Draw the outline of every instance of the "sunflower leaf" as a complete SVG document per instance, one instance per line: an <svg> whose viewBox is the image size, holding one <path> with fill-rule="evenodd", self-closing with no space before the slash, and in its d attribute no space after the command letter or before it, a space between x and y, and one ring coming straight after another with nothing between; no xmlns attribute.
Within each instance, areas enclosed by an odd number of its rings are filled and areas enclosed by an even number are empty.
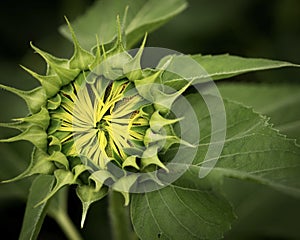
<svg viewBox="0 0 300 240"><path fill-rule="evenodd" d="M27 202L25 214L21 231L19 238L21 240L26 240L30 239L33 240L37 239L40 230L44 219L46 215L47 201L37 207L34 206L43 199L50 192L52 187L54 183L54 177L47 175L41 175L36 178L33 182L31 187Z"/></svg>
<svg viewBox="0 0 300 240"><path fill-rule="evenodd" d="M117 35L116 20L116 16L119 15L121 20L123 19L128 7L126 21L122 23L126 34L127 47L130 48L144 36L146 32L150 32L156 29L168 21L173 17L178 14L186 8L187 4L185 0L168 0L164 1L154 0L121 0L105 0L103 1L96 1L94 5L83 15L75 20L71 24L81 45L86 49L90 49L96 45L96 40L95 33L98 37L101 44L108 44L113 42ZM66 25L62 25L59 30L64 36L71 40L72 36L68 30Z"/></svg>

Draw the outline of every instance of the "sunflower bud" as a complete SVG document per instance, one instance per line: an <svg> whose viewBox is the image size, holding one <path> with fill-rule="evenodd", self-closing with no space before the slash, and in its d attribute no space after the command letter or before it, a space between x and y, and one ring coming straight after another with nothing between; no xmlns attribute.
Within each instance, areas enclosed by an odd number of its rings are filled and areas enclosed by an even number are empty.
<svg viewBox="0 0 300 240"><path fill-rule="evenodd" d="M73 184L77 185L77 194L83 205L82 226L90 204L103 198L108 192L110 186L115 190L121 191L125 198L125 205L129 204L129 190L140 181L137 173L150 173L159 169L167 173L169 171L166 165L160 158L160 154L165 153L171 145L182 142L174 132L173 125L182 119L171 118L171 106L178 96L184 92L188 85L179 91L165 92L160 81L163 70L147 69L141 69L140 62L146 39L146 36L138 53L133 57L125 51L124 42L119 26L119 33L114 46L108 50L99 45L91 53L81 47L70 24L67 22L73 37L74 53L70 60L57 58L39 49L31 44L32 48L47 62L48 69L46 75L40 75L24 67L23 68L40 82L42 86L27 92L0 85L3 89L13 92L25 100L31 113L25 118L15 119L13 123L1 124L3 126L16 128L22 131L20 135L0 141L9 142L21 140L31 141L34 147L31 164L25 172L11 180L15 180L35 174L53 174L56 179L56 184L49 195L42 202L46 201L64 186ZM159 179L150 174L152 180L159 183Z"/></svg>

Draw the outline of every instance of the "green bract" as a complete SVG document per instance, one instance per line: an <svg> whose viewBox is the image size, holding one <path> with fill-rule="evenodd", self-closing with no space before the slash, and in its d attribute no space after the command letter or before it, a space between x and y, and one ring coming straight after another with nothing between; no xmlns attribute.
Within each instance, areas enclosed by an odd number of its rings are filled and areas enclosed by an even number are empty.
<svg viewBox="0 0 300 240"><path fill-rule="evenodd" d="M83 204L83 224L89 204L106 196L109 188L103 183L107 181L113 181L112 187L121 184L126 206L129 202L129 190L139 178L131 173L136 172L148 173L161 168L168 172L168 169L159 157L159 152L165 152L172 144L181 142L174 132L172 125L181 119L170 119L170 107L175 99L185 90L171 93L163 93L160 87L160 76L164 70L145 69L141 70L140 61L146 37L138 53L133 57L125 51L120 25L117 39L112 49L108 50L98 45L91 53L81 48L69 23L74 43L74 54L70 60L56 58L32 45L33 49L47 61L47 74L43 76L23 67L28 72L43 85L29 92L22 91L5 86L1 87L18 95L25 100L31 113L26 117L5 126L17 128L23 132L19 135L2 141L7 142L26 140L31 142L35 145L31 164L25 172L10 181L15 180L35 174L53 174L56 179L56 184L50 193L42 202L46 201L65 185L78 184L77 193ZM109 171L108 162L124 170L116 176Z"/></svg>

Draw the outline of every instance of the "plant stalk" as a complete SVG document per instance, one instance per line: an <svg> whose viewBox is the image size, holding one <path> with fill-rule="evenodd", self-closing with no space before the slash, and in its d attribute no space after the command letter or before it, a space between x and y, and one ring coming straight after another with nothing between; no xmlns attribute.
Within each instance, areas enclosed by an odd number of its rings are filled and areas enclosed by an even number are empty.
<svg viewBox="0 0 300 240"><path fill-rule="evenodd" d="M71 220L68 215L63 212L58 212L57 210L56 214L53 214L52 216L57 222L65 234L68 239L73 240L83 240L83 239Z"/></svg>
<svg viewBox="0 0 300 240"><path fill-rule="evenodd" d="M112 235L114 240L137 240L137 238L134 232L133 231L131 224L129 212L129 208L124 206L124 200L123 196L119 193L114 191L111 191L109 195L109 214L111 225Z"/></svg>

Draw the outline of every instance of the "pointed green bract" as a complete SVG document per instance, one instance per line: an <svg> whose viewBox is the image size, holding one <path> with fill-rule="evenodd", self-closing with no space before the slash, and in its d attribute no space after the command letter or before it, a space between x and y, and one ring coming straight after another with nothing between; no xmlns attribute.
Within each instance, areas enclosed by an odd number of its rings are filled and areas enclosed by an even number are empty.
<svg viewBox="0 0 300 240"><path fill-rule="evenodd" d="M112 185L112 189L113 189L119 192L123 195L124 199L124 206L128 206L130 199L129 195L131 187L136 183L138 176L134 174L130 174L132 175L125 176L121 178Z"/></svg>
<svg viewBox="0 0 300 240"><path fill-rule="evenodd" d="M146 42L147 37L147 33L146 33L144 38L142 44L137 53L132 60L127 63L124 67L124 72L127 73L126 75L129 80L133 81L142 77L141 64L140 65L141 59Z"/></svg>
<svg viewBox="0 0 300 240"><path fill-rule="evenodd" d="M49 113L45 107L41 107L41 109L39 112L35 113L23 118L14 119L15 121L19 121L21 125L22 124L23 124L27 126L29 125L33 125L41 127L44 131L45 130L48 128L50 119Z"/></svg>
<svg viewBox="0 0 300 240"><path fill-rule="evenodd" d="M160 132L158 131L162 129L161 128L167 125L171 125L181 120L179 119L167 119L161 116L158 110L152 114L152 115L149 122L150 124L151 129L156 132Z"/></svg>
<svg viewBox="0 0 300 240"><path fill-rule="evenodd" d="M54 164L48 160L49 156L41 150L37 148L35 148L32 153L31 158L31 162L28 168L23 172L19 175L9 180L3 181L3 183L7 183L23 179L23 178L31 176L37 174L53 174L53 173L56 168Z"/></svg>
<svg viewBox="0 0 300 240"><path fill-rule="evenodd" d="M87 213L89 208L91 204L101 199L107 195L107 188L101 188L101 190L97 190L91 186L83 185L84 186L79 186L76 190L77 195L80 199L82 203L82 207L83 209L82 213L81 228L83 228Z"/></svg>
<svg viewBox="0 0 300 240"><path fill-rule="evenodd" d="M20 134L16 136L6 139L1 139L0 142L12 142L19 141L23 140L31 142L33 145L40 149L45 151L47 147L47 135L45 131L39 127L35 126L32 126Z"/></svg>
<svg viewBox="0 0 300 240"><path fill-rule="evenodd" d="M35 113L39 111L40 111L42 106L45 106L45 102L47 98L46 95L45 90L41 87L36 88L30 91L24 91L20 90L10 87L0 84L0 88L4 89L17 95L23 99L26 103L31 113Z"/></svg>
<svg viewBox="0 0 300 240"><path fill-rule="evenodd" d="M74 53L71 59L69 64L70 68L83 70L87 70L90 64L94 61L95 57L92 54L85 50L80 46L73 29L69 22L67 18L65 18L68 25L68 27L71 33L74 46Z"/></svg>
<svg viewBox="0 0 300 240"><path fill-rule="evenodd" d="M44 89L48 98L53 96L58 93L59 90L62 85L62 83L60 79L57 75L49 75L43 76L38 74L23 66L20 66L40 82Z"/></svg>
<svg viewBox="0 0 300 240"><path fill-rule="evenodd" d="M79 164L80 165L76 165L73 169L74 177L76 179L83 173L87 171L92 171L92 168L88 166Z"/></svg>
<svg viewBox="0 0 300 240"><path fill-rule="evenodd" d="M0 127L3 127L8 128L17 129L21 131L25 131L30 125L30 124L24 122L18 121L14 122L6 123L0 123Z"/></svg>
<svg viewBox="0 0 300 240"><path fill-rule="evenodd" d="M36 206L38 206L46 202L54 195L63 187L67 185L75 184L76 183L76 179L75 179L73 174L69 171L63 170L64 169L59 169L54 171L54 175L56 182L55 186L53 188L49 194L42 200L38 203L37 204Z"/></svg>
<svg viewBox="0 0 300 240"><path fill-rule="evenodd" d="M68 59L63 59L57 58L48 53L45 52L36 47L31 43L31 47L42 57L43 57L46 62L51 70L51 72L55 72L60 79L62 83L62 85L66 85L70 83L77 76L80 71L80 69L74 68L76 69L70 68Z"/></svg>
<svg viewBox="0 0 300 240"><path fill-rule="evenodd" d="M64 167L65 170L69 170L69 162L65 155L62 153L58 151L54 151L48 158L49 161L54 161L52 162L57 163Z"/></svg>
<svg viewBox="0 0 300 240"><path fill-rule="evenodd" d="M137 163L137 156L132 155L128 157L127 157L123 163L122 166L122 168L130 167L134 167L135 169L140 170L140 168Z"/></svg>

